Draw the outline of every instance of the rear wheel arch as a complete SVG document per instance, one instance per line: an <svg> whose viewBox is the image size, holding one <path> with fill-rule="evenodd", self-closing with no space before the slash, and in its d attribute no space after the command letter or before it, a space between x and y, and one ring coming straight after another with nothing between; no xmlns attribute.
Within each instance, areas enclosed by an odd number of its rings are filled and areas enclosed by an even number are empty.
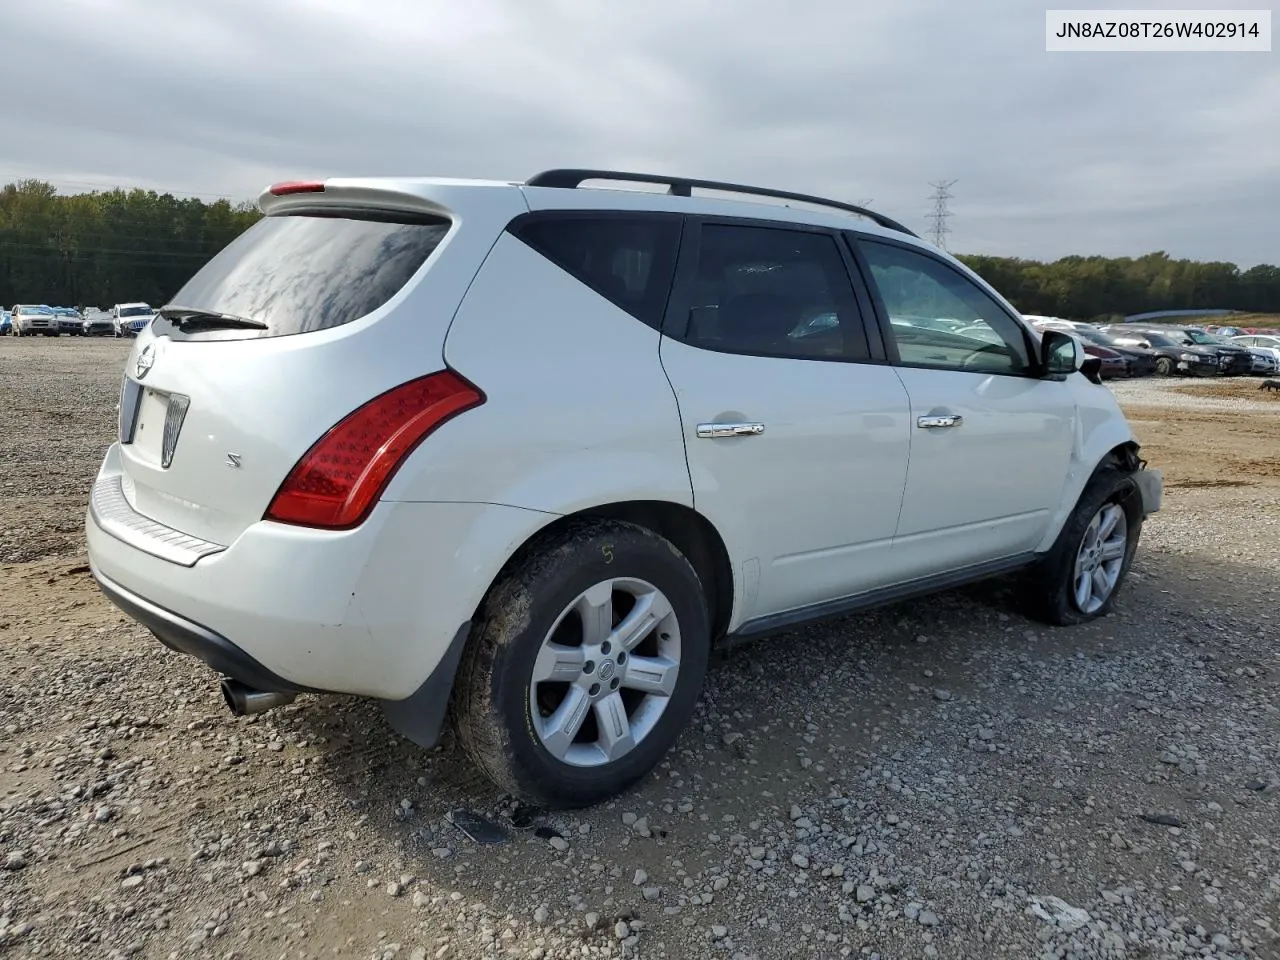
<svg viewBox="0 0 1280 960"><path fill-rule="evenodd" d="M557 517L531 535L512 554L493 578L485 593L486 599L494 585L502 581L506 573L543 544L559 536L563 530L590 520L614 520L635 524L661 536L677 548L692 565L702 584L708 608L713 642L727 634L733 608L735 595L732 563L723 539L712 523L694 509L671 501L647 500L614 502L595 506Z"/></svg>

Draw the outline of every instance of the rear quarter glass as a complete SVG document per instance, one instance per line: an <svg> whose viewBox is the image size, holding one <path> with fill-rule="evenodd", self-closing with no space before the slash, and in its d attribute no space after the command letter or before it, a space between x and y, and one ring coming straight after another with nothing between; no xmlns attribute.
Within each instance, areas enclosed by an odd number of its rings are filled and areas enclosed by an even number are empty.
<svg viewBox="0 0 1280 960"><path fill-rule="evenodd" d="M159 316L154 323L155 334L179 340L221 340L287 336L341 326L373 312L397 294L432 255L449 230L450 220L433 217L382 216L375 213L307 213L278 214L262 218L214 257L171 299L172 304L186 309L248 318L266 323L266 329L229 328L195 329L185 333L174 323Z"/></svg>

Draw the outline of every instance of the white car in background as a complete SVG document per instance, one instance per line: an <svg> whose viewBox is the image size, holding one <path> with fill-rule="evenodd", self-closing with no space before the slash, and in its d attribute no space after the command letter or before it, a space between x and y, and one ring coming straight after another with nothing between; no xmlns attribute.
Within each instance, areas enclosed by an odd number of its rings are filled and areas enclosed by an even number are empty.
<svg viewBox="0 0 1280 960"><path fill-rule="evenodd" d="M116 304L112 310L114 334L116 337L135 336L148 326L155 317L156 311L144 302Z"/></svg>
<svg viewBox="0 0 1280 960"><path fill-rule="evenodd" d="M1229 338L1234 342L1242 346L1248 347L1253 353L1264 352L1272 358L1280 368L1280 336L1260 334L1252 335L1239 335Z"/></svg>
<svg viewBox="0 0 1280 960"><path fill-rule="evenodd" d="M606 171L556 170L521 183L422 179L346 179L278 184L259 199L264 216L204 266L138 336L123 371L118 431L92 488L86 524L90 569L107 596L166 644L223 674L222 694L234 714L257 713L307 693L346 693L380 700L394 729L429 747L449 721L469 755L506 792L552 807L592 804L625 789L657 766L693 714L713 648L734 639L791 631L802 624L1000 574L1019 574L1019 598L1044 622L1076 625L1108 614L1133 557L1145 517L1160 507L1162 479L1141 460L1135 435L1074 336L1034 330L976 273L885 216L840 202L747 186ZM665 185L665 193L588 187L591 180ZM893 321L920 316L966 324L956 331Z"/></svg>
<svg viewBox="0 0 1280 960"><path fill-rule="evenodd" d="M14 306L12 312L12 327L14 335L22 337L36 335L58 337L60 332L58 318L51 307L44 305L18 304Z"/></svg>

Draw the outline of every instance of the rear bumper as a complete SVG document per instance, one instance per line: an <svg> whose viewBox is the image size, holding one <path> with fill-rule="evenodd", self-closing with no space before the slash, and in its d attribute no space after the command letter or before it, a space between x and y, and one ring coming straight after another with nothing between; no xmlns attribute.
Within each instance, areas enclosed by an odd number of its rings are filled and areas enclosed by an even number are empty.
<svg viewBox="0 0 1280 960"><path fill-rule="evenodd" d="M449 654L460 626L471 620L491 581L512 551L548 520L545 514L492 504L383 502L355 531L327 532L262 521L250 525L231 543L213 552L191 547L181 533L146 520L133 524L120 511L133 506L109 501L105 513L101 496L87 512L85 531L92 571L109 597L167 644L259 689L340 693L401 701L422 688ZM114 444L95 485L95 493L119 491L119 460Z"/></svg>
<svg viewBox="0 0 1280 960"><path fill-rule="evenodd" d="M220 634L155 604L121 586L108 578L91 562L90 569L104 595L129 616L147 628L169 649L195 657L220 674L233 678L257 690L294 693L323 692L295 684L279 676Z"/></svg>

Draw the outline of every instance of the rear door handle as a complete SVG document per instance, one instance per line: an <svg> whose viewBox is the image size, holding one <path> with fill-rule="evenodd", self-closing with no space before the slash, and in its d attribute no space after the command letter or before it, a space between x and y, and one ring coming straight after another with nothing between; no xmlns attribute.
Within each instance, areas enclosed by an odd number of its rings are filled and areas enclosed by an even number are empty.
<svg viewBox="0 0 1280 960"><path fill-rule="evenodd" d="M918 427L924 429L931 429L948 428L960 426L963 422L963 417L959 415L931 415L918 417L917 422Z"/></svg>
<svg viewBox="0 0 1280 960"><path fill-rule="evenodd" d="M757 422L739 422L735 423L701 423L697 425L696 431L698 438L717 438L761 435L765 429L765 424Z"/></svg>

